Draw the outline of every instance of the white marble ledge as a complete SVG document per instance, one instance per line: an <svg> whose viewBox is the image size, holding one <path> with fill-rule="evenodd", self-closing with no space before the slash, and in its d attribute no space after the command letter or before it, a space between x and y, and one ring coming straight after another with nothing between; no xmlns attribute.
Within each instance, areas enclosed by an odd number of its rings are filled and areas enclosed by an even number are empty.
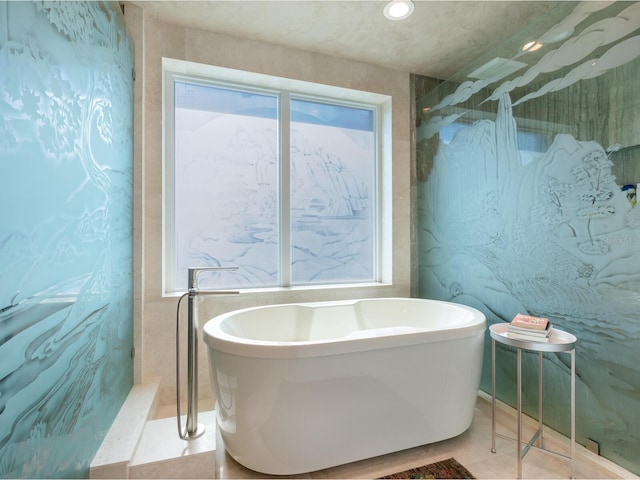
<svg viewBox="0 0 640 480"><path fill-rule="evenodd" d="M178 435L176 416L148 421L145 426L137 449L131 463L131 470L140 465L157 463L205 453L214 453L216 445L215 436L215 411L200 412L197 420L205 426L205 433L200 437L189 440L182 440ZM186 420L183 416L182 423L184 429Z"/></svg>
<svg viewBox="0 0 640 480"><path fill-rule="evenodd" d="M129 463L132 459L148 418L153 415L159 384L159 380L147 383L134 385L126 399L96 454L90 464L89 478L127 478Z"/></svg>

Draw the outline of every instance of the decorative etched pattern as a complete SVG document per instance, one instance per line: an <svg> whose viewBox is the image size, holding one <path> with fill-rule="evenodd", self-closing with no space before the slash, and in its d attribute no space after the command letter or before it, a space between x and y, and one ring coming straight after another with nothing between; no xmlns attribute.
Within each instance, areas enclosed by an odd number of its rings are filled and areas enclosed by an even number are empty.
<svg viewBox="0 0 640 480"><path fill-rule="evenodd" d="M0 215L0 413L0 478L87 477L90 462L132 384L132 285L131 281L132 183L132 46L117 3L87 2L0 2L0 201L3 206Z"/></svg>
<svg viewBox="0 0 640 480"><path fill-rule="evenodd" d="M627 119L639 125L637 91L634 97L609 96L624 82L637 82L635 75L628 77L624 73L638 71L639 37L631 35L640 27L640 3L613 4L612 16L588 24L562 45L554 48L521 76L499 83L487 99L487 87L496 80L460 83L454 93L433 101L435 113L418 131L418 156L426 155L428 142L439 142L427 180L418 186L419 288L421 296L464 303L482 310L490 323L509 321L519 312L549 318L554 326L577 335L577 440L583 444L588 437L599 441L602 454L635 473L640 473L640 369L637 362L640 345L640 209L629 202L612 173L612 154L624 146L601 144L560 131L589 131L594 138L610 138L616 129L603 132L604 126L631 104L636 116ZM545 355L545 422L568 434L569 368L562 356ZM584 2L567 18L539 38L550 38L561 32L570 32L593 13L606 16L611 2ZM498 397L513 404L515 400L515 359L512 351L499 349ZM550 112L553 108L577 109L576 122L587 122L590 107L604 104L611 118L597 118L588 127L545 123L550 116L555 122L564 113ZM537 392L535 388L524 392L524 407L536 416ZM482 389L490 392L490 349L487 341ZM525 356L523 375L535 378L537 371L536 358ZM487 100L498 100L495 110L474 122L466 118L491 104ZM540 138L536 148L524 147L520 129ZM572 93L589 91L589 103ZM511 104L510 95L519 95L519 100ZM518 104L518 119L513 117Z"/></svg>
<svg viewBox="0 0 640 480"><path fill-rule="evenodd" d="M235 272L221 272L203 279L201 285L214 288L263 287L280 285L279 251L280 247L278 130L276 118L214 113L176 107L176 159L175 190L176 291L186 289L186 275L181 275L191 266L239 266ZM366 282L374 279L374 222L371 202L375 171L375 148L373 131L330 125L320 125L304 121L292 121L290 136L290 220L291 282L297 285Z"/></svg>

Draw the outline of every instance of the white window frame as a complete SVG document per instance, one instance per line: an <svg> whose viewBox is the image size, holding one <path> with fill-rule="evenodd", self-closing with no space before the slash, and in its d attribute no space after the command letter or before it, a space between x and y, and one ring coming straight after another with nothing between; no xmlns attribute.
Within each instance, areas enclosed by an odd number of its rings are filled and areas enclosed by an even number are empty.
<svg viewBox="0 0 640 480"><path fill-rule="evenodd" d="M179 293L174 288L176 275L186 275L186 272L175 272L174 240L174 178L172 173L174 164L174 121L175 103L174 86L176 81L189 81L207 85L232 88L238 88L279 96L279 114L286 119L279 132L280 164L279 192L280 198L279 228L280 248L280 289L284 290L387 285L391 283L391 255L392 251L391 206L391 96L266 75L173 59L163 58L163 183L163 264L162 268L163 284L163 294L171 296ZM326 284L291 286L290 251L290 187L289 170L290 156L289 145L290 125L288 112L290 99L316 101L359 108L373 108L376 136L374 186L376 201L373 206L374 230L374 281L367 283ZM273 290L273 287L250 287L241 289L243 292Z"/></svg>

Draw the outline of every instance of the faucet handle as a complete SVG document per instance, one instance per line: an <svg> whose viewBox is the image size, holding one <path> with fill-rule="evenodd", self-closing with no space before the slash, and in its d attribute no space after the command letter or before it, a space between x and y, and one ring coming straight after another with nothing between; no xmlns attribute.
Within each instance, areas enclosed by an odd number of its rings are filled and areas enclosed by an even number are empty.
<svg viewBox="0 0 640 480"><path fill-rule="evenodd" d="M233 271L238 270L238 267L188 267L188 289L190 290L198 288L198 278L200 273L208 271Z"/></svg>

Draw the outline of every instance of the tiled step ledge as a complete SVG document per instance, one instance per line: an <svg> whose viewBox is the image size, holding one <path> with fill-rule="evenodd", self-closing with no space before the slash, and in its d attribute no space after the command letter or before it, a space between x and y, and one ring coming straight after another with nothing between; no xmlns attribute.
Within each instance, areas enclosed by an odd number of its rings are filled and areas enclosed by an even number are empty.
<svg viewBox="0 0 640 480"><path fill-rule="evenodd" d="M205 433L199 437L188 440L182 440L178 434L176 416L148 421L145 426L139 445L130 464L129 478L150 479L213 479L215 472L215 458L216 442L215 411L199 412L198 422L205 426ZM182 427L185 428L186 417L182 416Z"/></svg>
<svg viewBox="0 0 640 480"><path fill-rule="evenodd" d="M89 478L94 479L122 479L129 478L129 467L143 432L147 420L153 416L156 406L157 393L159 386L159 379L148 383L134 385L90 465Z"/></svg>

